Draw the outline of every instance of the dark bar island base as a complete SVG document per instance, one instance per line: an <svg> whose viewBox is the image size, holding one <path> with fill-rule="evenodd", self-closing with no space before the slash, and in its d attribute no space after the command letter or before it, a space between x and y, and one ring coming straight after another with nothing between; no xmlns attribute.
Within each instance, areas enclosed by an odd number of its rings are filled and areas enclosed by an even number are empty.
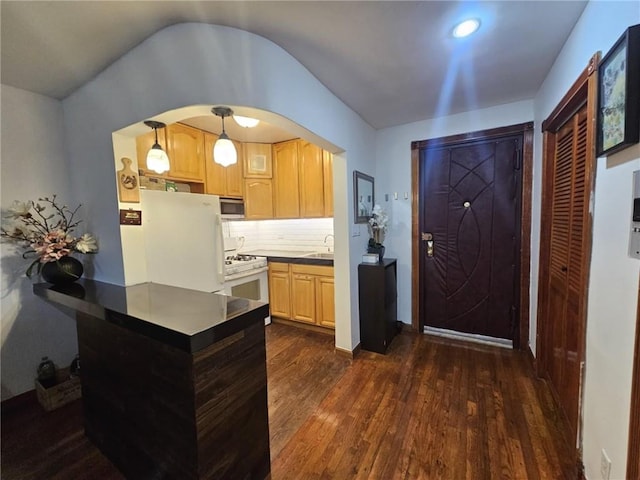
<svg viewBox="0 0 640 480"><path fill-rule="evenodd" d="M47 299L76 309L86 434L129 479L265 479L270 475L264 318L268 313L268 305L253 301L152 284L123 287L86 280L65 293L65 288L41 284L34 286L35 293Z"/></svg>

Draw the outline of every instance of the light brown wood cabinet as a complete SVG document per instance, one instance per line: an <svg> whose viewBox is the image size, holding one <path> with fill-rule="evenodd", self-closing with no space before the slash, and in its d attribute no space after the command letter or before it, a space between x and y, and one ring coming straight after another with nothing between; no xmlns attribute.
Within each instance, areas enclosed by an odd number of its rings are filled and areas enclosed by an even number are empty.
<svg viewBox="0 0 640 480"><path fill-rule="evenodd" d="M138 169L142 171L146 175L163 178L167 177L167 172L160 174L153 171L149 170L146 164L146 159L148 152L155 143L155 132L152 130L142 135L136 137L136 149ZM158 129L158 143L166 153L167 147L165 129Z"/></svg>
<svg viewBox="0 0 640 480"><path fill-rule="evenodd" d="M333 156L316 145L300 139L271 144L234 142L238 155L238 163L228 167L223 167L213 162L213 147L218 136L177 122L158 130L158 142L170 157L170 170L162 175L148 170L146 164L146 154L155 141L155 133L151 131L137 137L136 142L139 169L147 175L190 184L192 192L213 194L225 197L244 198L246 219L303 218L333 217Z"/></svg>
<svg viewBox="0 0 640 480"><path fill-rule="evenodd" d="M272 144L254 143L244 143L244 153L243 157L244 163L244 178L272 178Z"/></svg>
<svg viewBox="0 0 640 480"><path fill-rule="evenodd" d="M298 148L299 143L297 139L289 141L277 143L273 145L273 174L274 208L275 218L300 218L299 185Z"/></svg>
<svg viewBox="0 0 640 480"><path fill-rule="evenodd" d="M322 326L331 328L335 328L335 287L333 273L333 269L332 267L331 277L326 276L316 277L316 288L317 296L316 300L317 314L317 323Z"/></svg>
<svg viewBox="0 0 640 480"><path fill-rule="evenodd" d="M300 212L300 217L305 218L323 217L325 213L324 172L323 151L320 147L304 140L299 140L298 145L299 192Z"/></svg>
<svg viewBox="0 0 640 480"><path fill-rule="evenodd" d="M290 276L291 294L291 319L297 321L313 324L316 324L316 293L315 276L306 273L296 272L292 271Z"/></svg>
<svg viewBox="0 0 640 480"><path fill-rule="evenodd" d="M167 176L174 179L200 182L204 183L205 177L204 152L204 131L178 123L166 126L167 153L170 160L170 169Z"/></svg>
<svg viewBox="0 0 640 480"><path fill-rule="evenodd" d="M269 262L269 286L271 310L271 315L277 317L312 325L328 328L335 328L334 277L334 270L333 266L299 264L291 263ZM285 305L288 299L289 304Z"/></svg>
<svg viewBox="0 0 640 480"><path fill-rule="evenodd" d="M334 198L333 181L333 155L329 152L323 150L323 164L324 198L324 217L334 217L334 203L333 196Z"/></svg>
<svg viewBox="0 0 640 480"><path fill-rule="evenodd" d="M204 132L204 160L206 176L205 183L205 193L227 197L242 198L244 190L242 151L242 143L234 141L235 146L238 154L238 161L236 164L224 167L214 162L213 157L213 148L219 136L208 132Z"/></svg>
<svg viewBox="0 0 640 480"><path fill-rule="evenodd" d="M269 298L271 315L283 318L291 318L290 286L289 263L269 262L268 280L269 284Z"/></svg>
<svg viewBox="0 0 640 480"><path fill-rule="evenodd" d="M245 214L245 218L254 220L263 219L274 219L273 196L273 187L271 179L251 178L245 180L244 194Z"/></svg>
<svg viewBox="0 0 640 480"><path fill-rule="evenodd" d="M320 147L300 139L282 142L273 145L273 174L274 206L275 218L315 218L329 216L333 216L333 160L331 154L323 151Z"/></svg>

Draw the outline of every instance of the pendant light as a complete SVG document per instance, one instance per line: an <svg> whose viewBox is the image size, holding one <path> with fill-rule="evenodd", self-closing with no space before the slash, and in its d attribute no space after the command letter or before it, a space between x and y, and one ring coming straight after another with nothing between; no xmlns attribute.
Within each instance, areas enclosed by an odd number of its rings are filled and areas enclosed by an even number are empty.
<svg viewBox="0 0 640 480"><path fill-rule="evenodd" d="M250 117L235 115L233 115L233 118L239 126L246 128L252 128L258 125L260 121L256 119Z"/></svg>
<svg viewBox="0 0 640 480"><path fill-rule="evenodd" d="M155 131L155 143L147 153L146 162L147 168L159 174L161 174L169 170L170 166L169 158L167 154L158 143L157 129L166 127L165 123L148 120L143 122Z"/></svg>
<svg viewBox="0 0 640 480"><path fill-rule="evenodd" d="M225 167L232 165L237 163L237 153L234 145L227 135L224 129L224 118L233 115L233 111L227 107L213 107L211 112L222 118L222 132L215 144L213 150L213 161Z"/></svg>

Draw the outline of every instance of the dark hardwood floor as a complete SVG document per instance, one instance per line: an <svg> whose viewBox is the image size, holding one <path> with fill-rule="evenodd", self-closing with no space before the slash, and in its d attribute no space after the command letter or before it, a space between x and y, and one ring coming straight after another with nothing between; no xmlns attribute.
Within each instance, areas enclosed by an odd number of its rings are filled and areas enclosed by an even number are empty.
<svg viewBox="0 0 640 480"><path fill-rule="evenodd" d="M333 337L284 325L273 324L267 328L269 411L273 480L297 479L573 479L577 476L569 447L562 434L560 421L545 383L535 378L524 354L504 349L464 345L454 341L408 333L396 336L386 356L363 351L353 361L333 351ZM124 478L83 435L81 400L53 412L44 412L34 398L23 407L2 412L1 439L1 475L3 479L120 479Z"/></svg>

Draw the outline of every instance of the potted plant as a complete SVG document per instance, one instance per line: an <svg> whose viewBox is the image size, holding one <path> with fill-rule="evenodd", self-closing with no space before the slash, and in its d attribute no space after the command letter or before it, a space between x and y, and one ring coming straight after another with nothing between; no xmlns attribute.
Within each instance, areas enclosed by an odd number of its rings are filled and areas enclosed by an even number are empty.
<svg viewBox="0 0 640 480"><path fill-rule="evenodd" d="M377 203L373 209L372 214L368 221L368 228L370 237L368 243L367 253L378 253L380 262L383 259L385 248L383 244L389 218L386 212Z"/></svg>
<svg viewBox="0 0 640 480"><path fill-rule="evenodd" d="M39 198L36 203L30 200L26 202L14 201L5 216L5 224L1 229L1 237L5 240L12 241L24 249L23 258L36 257L26 270L26 276L31 277L35 269L37 273L42 275L45 280L51 283L60 283L71 282L79 279L83 272L83 264L70 255L76 252L86 254L97 253L98 247L95 238L90 234L86 233L80 236L71 235L82 221L74 218L81 205L72 210L66 205L59 205L56 199L56 194L51 197Z"/></svg>

